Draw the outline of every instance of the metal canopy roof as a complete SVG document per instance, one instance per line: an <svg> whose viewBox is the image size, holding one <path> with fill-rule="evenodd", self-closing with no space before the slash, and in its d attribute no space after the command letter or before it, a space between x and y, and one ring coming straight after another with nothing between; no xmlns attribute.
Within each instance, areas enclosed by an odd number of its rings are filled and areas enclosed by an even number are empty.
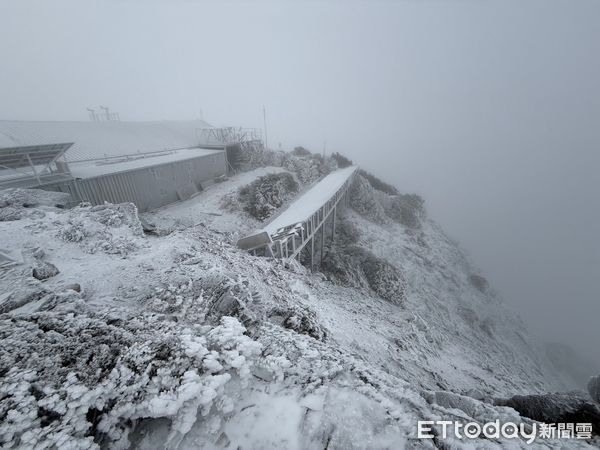
<svg viewBox="0 0 600 450"><path fill-rule="evenodd" d="M19 168L51 164L73 145L73 143L61 143L57 144L39 145L4 148L0 148L0 168L16 169Z"/></svg>

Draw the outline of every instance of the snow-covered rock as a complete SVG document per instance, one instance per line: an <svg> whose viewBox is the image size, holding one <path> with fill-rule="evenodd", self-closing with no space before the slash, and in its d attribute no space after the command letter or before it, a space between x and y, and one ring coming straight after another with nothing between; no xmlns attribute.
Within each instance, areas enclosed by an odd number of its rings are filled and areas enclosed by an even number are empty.
<svg viewBox="0 0 600 450"><path fill-rule="evenodd" d="M240 209L223 209L223 198L273 170L264 168L236 175L209 188L192 199L147 215L158 228L154 236L144 236L134 205L79 206L69 210L47 205L29 206L18 220L0 221L2 244L10 254L23 254L23 263L0 271L0 445L4 448L326 448L431 448L444 442L416 439L417 420L472 419L479 421L497 419L530 422L511 408L490 403L489 398L509 398L516 394L539 394L563 388L554 378L547 360L516 316L505 308L491 288L482 293L468 278L478 271L434 222L421 215L418 229L389 217L372 185L361 183L358 198L374 204L352 203L356 210L339 211L339 238L324 256L357 247L356 285L337 282L298 264L251 256L234 247L239 234L258 224ZM43 282L32 277L32 267L39 261L53 262L61 272ZM469 443L480 448L501 448L507 441L476 440ZM293 157L310 160L301 165L308 179L318 175L310 169L317 157ZM272 154L270 163L284 164L287 156ZM598 441L577 441L573 446L594 446ZM508 442L515 448L527 448L523 440ZM556 440L539 443L540 448L557 446ZM459 449L464 442L448 442ZM329 162L317 163L320 172ZM377 264L361 265L376 258Z"/></svg>
<svg viewBox="0 0 600 450"><path fill-rule="evenodd" d="M542 395L517 395L507 399L496 399L494 404L502 406L510 406L524 416L540 422L553 423L579 423L592 424L592 432L599 436L600 432L600 407L577 395L571 394L546 394Z"/></svg>
<svg viewBox="0 0 600 450"><path fill-rule="evenodd" d="M46 262L39 262L33 270L32 276L39 280L44 280L56 276L59 272L58 268L54 265L50 263Z"/></svg>

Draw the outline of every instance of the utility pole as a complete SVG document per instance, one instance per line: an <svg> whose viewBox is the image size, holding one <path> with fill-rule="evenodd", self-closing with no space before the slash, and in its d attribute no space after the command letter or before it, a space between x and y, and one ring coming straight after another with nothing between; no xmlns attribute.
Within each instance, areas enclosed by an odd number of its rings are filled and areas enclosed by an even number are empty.
<svg viewBox="0 0 600 450"><path fill-rule="evenodd" d="M264 123L265 141L265 149L268 149L268 143L267 128L266 113L266 109L264 105L263 106L263 119Z"/></svg>

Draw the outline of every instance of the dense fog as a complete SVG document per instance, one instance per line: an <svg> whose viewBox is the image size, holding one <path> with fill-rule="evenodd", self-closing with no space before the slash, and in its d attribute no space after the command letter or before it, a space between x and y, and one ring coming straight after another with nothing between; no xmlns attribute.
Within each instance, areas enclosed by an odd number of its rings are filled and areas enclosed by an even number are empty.
<svg viewBox="0 0 600 450"><path fill-rule="evenodd" d="M191 1L38 1L0 2L0 119L88 120L86 108L108 105L124 120L145 120L203 118L211 124L262 127L265 107L269 147L288 149L300 144L316 152L343 152L364 168L406 191L423 194L431 216L465 247L509 304L546 340L566 342L589 359L600 361L600 327L600 240L598 234L600 219L600 26L600 4L596 1L523 1L288 2L222 2L217 5Z"/></svg>

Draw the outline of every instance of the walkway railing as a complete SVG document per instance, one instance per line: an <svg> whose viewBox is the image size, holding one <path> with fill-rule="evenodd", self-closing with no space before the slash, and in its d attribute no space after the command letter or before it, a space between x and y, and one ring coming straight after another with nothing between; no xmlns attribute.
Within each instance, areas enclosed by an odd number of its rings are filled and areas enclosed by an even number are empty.
<svg viewBox="0 0 600 450"><path fill-rule="evenodd" d="M296 258L306 246L310 244L311 269L314 265L315 245L315 237L319 231L321 235L321 256L323 252L325 237L325 223L330 216L332 217L331 224L332 241L335 235L335 225L338 206L347 205L348 201L348 192L357 168L354 166L346 169L341 169L330 174L290 205L288 209L257 233L243 238L238 241L238 247L249 251L254 254L287 259Z"/></svg>

